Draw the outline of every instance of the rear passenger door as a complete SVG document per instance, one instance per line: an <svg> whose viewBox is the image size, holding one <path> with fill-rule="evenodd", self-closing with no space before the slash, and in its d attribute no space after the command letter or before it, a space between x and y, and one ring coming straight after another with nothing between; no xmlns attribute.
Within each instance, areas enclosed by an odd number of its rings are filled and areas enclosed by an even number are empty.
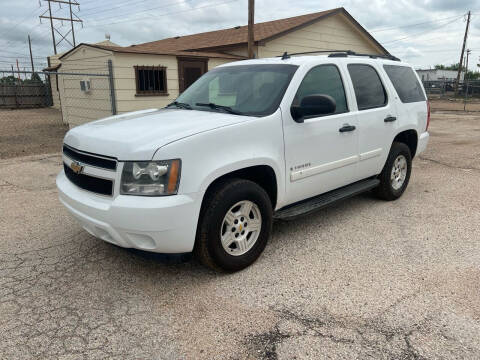
<svg viewBox="0 0 480 360"><path fill-rule="evenodd" d="M356 180L363 179L380 173L387 158L396 129L396 109L394 101L390 97L385 84L385 79L382 78L383 74L375 67L369 63L351 63L347 65L356 100L356 110L358 126L358 150L359 162L357 176Z"/></svg>

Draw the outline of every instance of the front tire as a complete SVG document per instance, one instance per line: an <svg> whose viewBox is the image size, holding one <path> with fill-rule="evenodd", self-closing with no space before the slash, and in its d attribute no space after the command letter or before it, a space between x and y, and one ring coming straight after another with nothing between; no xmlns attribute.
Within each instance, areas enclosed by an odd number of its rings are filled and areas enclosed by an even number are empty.
<svg viewBox="0 0 480 360"><path fill-rule="evenodd" d="M252 264L262 253L270 236L273 218L272 204L268 195L263 188L251 181L242 179L231 179L219 183L209 190L202 206L194 252L197 258L205 265L217 271L224 271L231 272L238 271Z"/></svg>
<svg viewBox="0 0 480 360"><path fill-rule="evenodd" d="M389 201L395 200L401 197L408 185L411 173L412 163L411 155L409 147L406 144L398 142L393 142L390 152L384 167L380 175L379 174L380 185L374 190L376 195L380 198Z"/></svg>

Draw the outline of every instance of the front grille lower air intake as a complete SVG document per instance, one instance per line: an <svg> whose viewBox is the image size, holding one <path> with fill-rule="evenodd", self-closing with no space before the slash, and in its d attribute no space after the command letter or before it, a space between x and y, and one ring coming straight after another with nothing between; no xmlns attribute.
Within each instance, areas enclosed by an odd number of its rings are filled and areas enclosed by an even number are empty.
<svg viewBox="0 0 480 360"><path fill-rule="evenodd" d="M112 196L113 194L113 180L104 179L83 174L78 174L74 172L71 168L64 164L64 169L66 177L74 184L80 188L85 190L103 195Z"/></svg>

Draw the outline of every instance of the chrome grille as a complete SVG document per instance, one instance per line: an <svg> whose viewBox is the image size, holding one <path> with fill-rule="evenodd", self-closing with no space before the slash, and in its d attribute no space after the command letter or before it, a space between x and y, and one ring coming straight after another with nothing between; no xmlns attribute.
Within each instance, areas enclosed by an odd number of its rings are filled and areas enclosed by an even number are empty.
<svg viewBox="0 0 480 360"><path fill-rule="evenodd" d="M75 160L82 163L101 168L112 170L116 170L117 162L115 158L99 155L93 154L86 152L80 151L66 145L63 145L63 154L70 158L70 159Z"/></svg>
<svg viewBox="0 0 480 360"><path fill-rule="evenodd" d="M87 191L106 196L113 196L117 165L117 160L114 158L81 151L65 145L63 147L63 155L64 171L67 178L78 187Z"/></svg>

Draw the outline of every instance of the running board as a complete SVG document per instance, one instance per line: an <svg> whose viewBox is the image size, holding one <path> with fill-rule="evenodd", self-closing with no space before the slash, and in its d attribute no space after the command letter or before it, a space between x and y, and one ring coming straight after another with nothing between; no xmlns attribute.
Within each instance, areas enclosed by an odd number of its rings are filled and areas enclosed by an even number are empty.
<svg viewBox="0 0 480 360"><path fill-rule="evenodd" d="M283 208L275 212L274 217L275 219L286 220L290 220L297 217L323 208L334 203L354 196L372 189L379 185L380 181L377 179L367 179L346 186L320 195Z"/></svg>

